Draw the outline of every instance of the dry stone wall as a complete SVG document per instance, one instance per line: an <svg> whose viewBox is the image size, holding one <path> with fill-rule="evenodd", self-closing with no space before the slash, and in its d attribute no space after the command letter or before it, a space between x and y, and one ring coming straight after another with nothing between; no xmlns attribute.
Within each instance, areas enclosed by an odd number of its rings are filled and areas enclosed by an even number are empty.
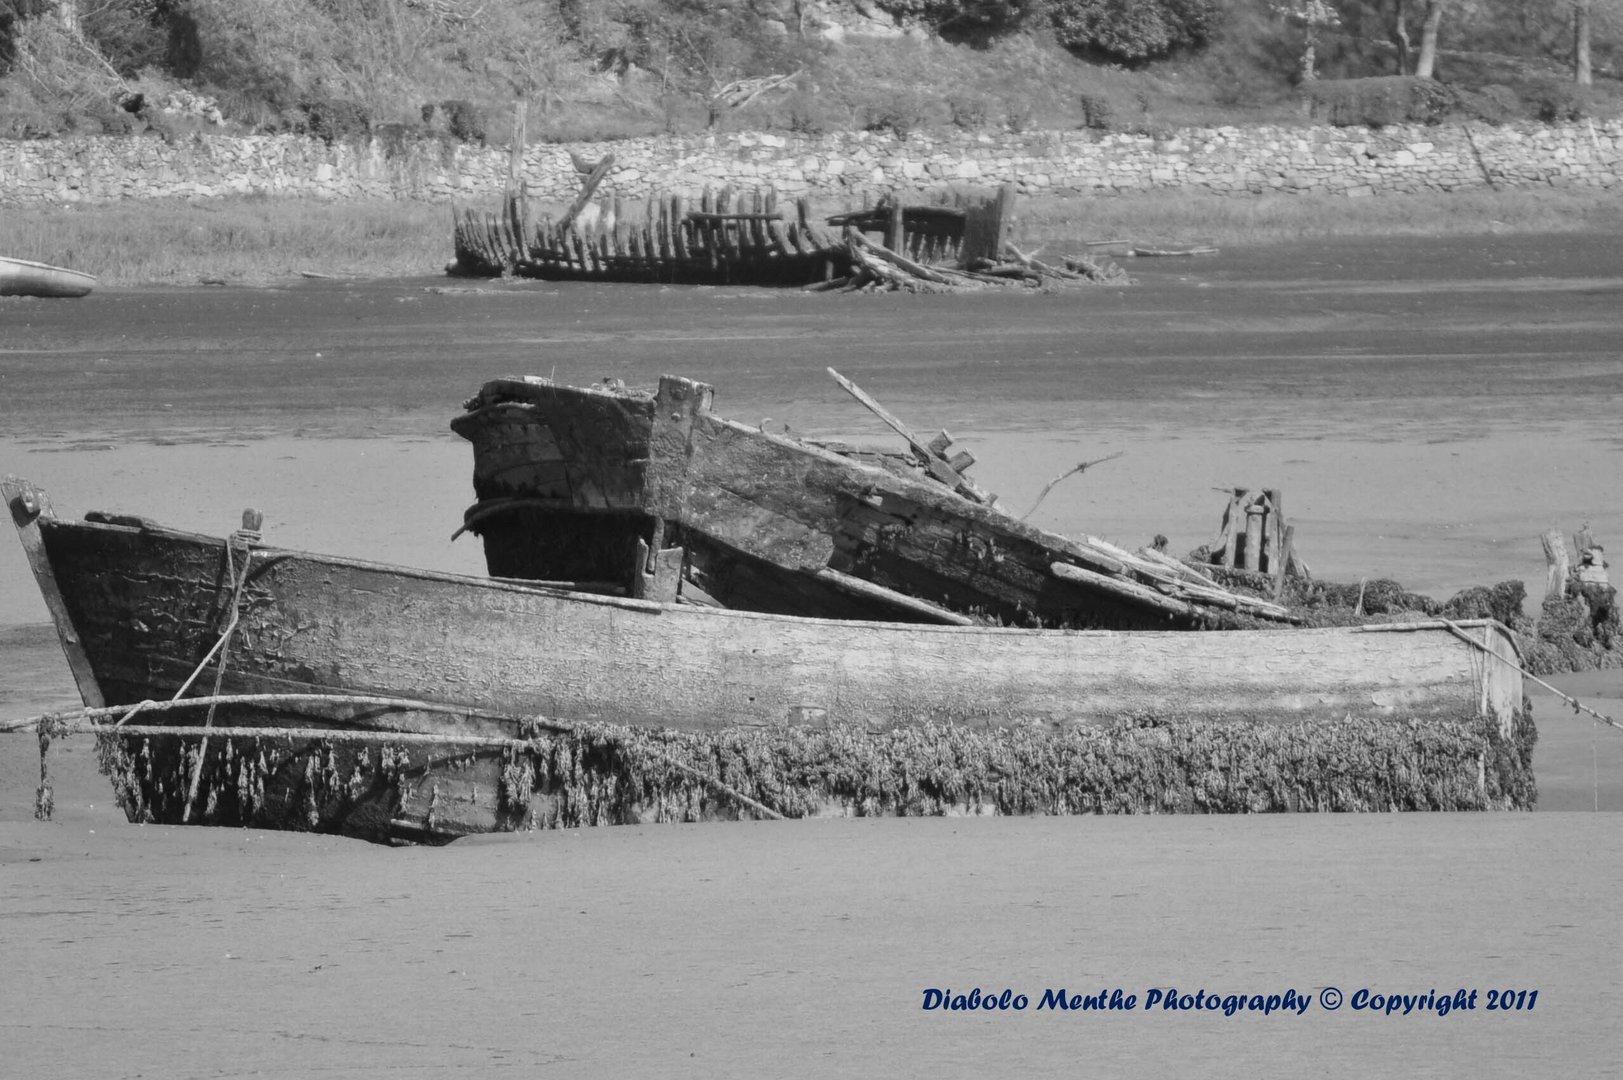
<svg viewBox="0 0 1623 1080"><path fill-rule="evenodd" d="M1399 126L1376 130L1323 127L1271 127L1187 129L1157 135L1077 131L1016 134L915 134L905 138L864 131L812 137L750 132L650 138L583 145L537 145L526 153L523 173L532 196L548 201L571 198L579 186L569 151L589 160L612 151L617 163L602 191L633 199L655 191L693 195L708 187L770 185L786 195L841 196L867 192L1013 184L1024 196L1069 195L1180 189L1219 193L1314 192L1348 196L1502 187L1563 186L1613 187L1623 175L1623 121L1555 126ZM154 137L88 137L0 144L0 205L244 195L440 200L485 198L501 192L508 169L507 150L431 141L336 143L286 136L195 136L170 142Z"/></svg>

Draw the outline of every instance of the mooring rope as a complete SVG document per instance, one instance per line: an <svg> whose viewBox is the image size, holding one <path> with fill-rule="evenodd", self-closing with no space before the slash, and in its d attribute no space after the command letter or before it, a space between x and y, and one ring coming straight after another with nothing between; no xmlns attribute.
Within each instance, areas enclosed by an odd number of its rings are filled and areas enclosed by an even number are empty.
<svg viewBox="0 0 1623 1080"><path fill-rule="evenodd" d="M205 747L210 734L228 738L276 738L381 744L470 746L480 748L537 750L538 740L499 736L324 728L222 727L207 728L188 725L130 725L98 723L101 719L130 715L139 710L162 712L199 708L239 705L342 704L348 706L433 712L522 724L563 734L583 735L582 725L545 717L522 718L469 707L383 696L281 693L216 695L164 701L144 701L133 706L100 706L0 723L0 732L15 732L33 726L41 735L42 778L49 735L81 733L129 737L144 736L203 737ZM643 746L637 750L663 762L766 819L783 820L787 816L719 779L656 748ZM632 729L605 726L603 734L625 747ZM188 808L195 795L195 787L188 799Z"/></svg>
<svg viewBox="0 0 1623 1080"><path fill-rule="evenodd" d="M1586 705L1530 672L1527 668L1508 659L1491 649L1487 644L1472 637L1461 627L1445 618L1440 620L1450 631L1463 640L1487 654L1520 671L1523 676L1552 693L1573 708L1575 712L1585 713L1617 730L1623 731L1623 724L1604 714Z"/></svg>
<svg viewBox="0 0 1623 1080"><path fill-rule="evenodd" d="M226 541L225 550L229 578L233 583L229 621L214 649L219 655L212 697L217 697L221 692L225 671L230 658L229 645L240 620L241 602L252 560L252 550L248 545L250 540L258 538L258 534L245 528ZM188 824L192 808L196 801L209 740L206 733L199 746L187 796L182 808L181 824ZM234 543L237 539L242 541L244 558L241 574L237 574L234 562ZM212 728L215 715L215 704L210 704L202 726L206 729Z"/></svg>

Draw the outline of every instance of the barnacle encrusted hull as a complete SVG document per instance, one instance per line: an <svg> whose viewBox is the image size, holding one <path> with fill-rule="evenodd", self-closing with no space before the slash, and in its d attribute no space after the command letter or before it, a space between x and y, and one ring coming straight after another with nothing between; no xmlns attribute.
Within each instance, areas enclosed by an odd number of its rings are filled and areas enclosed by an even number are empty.
<svg viewBox="0 0 1623 1080"><path fill-rule="evenodd" d="M275 694L280 700L220 704L204 748L202 710L140 713L107 741L106 758L132 818L224 822L430 838L535 825L730 816L755 802L781 814L1529 806L1529 736L1513 642L1497 622L1218 633L1060 631L821 620L670 605L329 557L166 530L134 519L59 522L35 490L8 480L5 492L87 706L169 699L198 672L190 693ZM224 640L224 674L210 654Z"/></svg>
<svg viewBox="0 0 1623 1080"><path fill-rule="evenodd" d="M426 753L399 747L368 748L275 738L225 740L209 750L192 821L207 824L339 832L375 839L442 840L470 833L611 824L727 820L754 815L733 791L786 817L829 816L1531 809L1537 797L1530 760L1536 731L1522 709L1507 736L1490 717L1427 720L1363 718L1291 723L1212 720L1128 720L1102 726L970 728L929 724L877 733L850 727L729 727L700 733L600 725L532 738L525 747L496 751ZM101 737L103 764L131 821L179 822L196 760L196 740Z"/></svg>

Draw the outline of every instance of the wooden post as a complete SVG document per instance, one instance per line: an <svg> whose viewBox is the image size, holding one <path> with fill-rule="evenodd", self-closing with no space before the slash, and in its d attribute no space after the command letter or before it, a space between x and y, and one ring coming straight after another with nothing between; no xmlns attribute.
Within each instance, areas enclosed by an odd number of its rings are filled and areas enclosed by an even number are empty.
<svg viewBox="0 0 1623 1080"><path fill-rule="evenodd" d="M999 190L994 203L995 214L993 224L993 232L991 249L993 258L1002 258L1003 248L1010 238L1009 234L1012 222L1015 197L1013 184L1005 184Z"/></svg>
<svg viewBox="0 0 1623 1080"><path fill-rule="evenodd" d="M1273 593L1273 600L1278 601L1283 594L1288 569L1294 554L1294 526L1285 525L1282 530L1282 538L1274 572L1275 582Z"/></svg>
<svg viewBox="0 0 1623 1080"><path fill-rule="evenodd" d="M1260 570L1260 564L1263 518L1266 512L1263 499L1258 499L1245 507L1246 518L1244 548L1244 568L1253 571Z"/></svg>
<svg viewBox="0 0 1623 1080"><path fill-rule="evenodd" d="M884 245L894 252L902 252L904 244L903 208L900 200L893 191L885 233Z"/></svg>
<svg viewBox="0 0 1623 1080"><path fill-rule="evenodd" d="M1547 563L1546 595L1564 596L1569 575L1569 558L1564 534L1558 529L1551 529L1542 535L1541 539Z"/></svg>
<svg viewBox="0 0 1623 1080"><path fill-rule="evenodd" d="M1265 489L1264 493L1268 504L1268 517L1266 521L1264 541L1266 568L1269 572L1278 574L1284 565L1283 552L1284 526L1284 518L1282 510L1282 495L1279 489Z"/></svg>
<svg viewBox="0 0 1623 1080"><path fill-rule="evenodd" d="M522 171L526 146L527 100L521 98L515 103L515 108L508 166L507 188L509 199L517 192Z"/></svg>
<svg viewBox="0 0 1623 1080"><path fill-rule="evenodd" d="M1225 513L1224 533L1225 537L1222 565L1233 570L1237 565L1237 557L1240 553L1243 534L1242 514L1243 502L1248 489L1234 488L1231 494L1229 506Z"/></svg>

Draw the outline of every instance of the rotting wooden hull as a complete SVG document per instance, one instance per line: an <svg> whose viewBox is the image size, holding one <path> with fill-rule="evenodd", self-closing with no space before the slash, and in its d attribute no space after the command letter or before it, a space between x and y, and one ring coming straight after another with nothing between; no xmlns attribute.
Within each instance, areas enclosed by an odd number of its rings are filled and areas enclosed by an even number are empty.
<svg viewBox="0 0 1623 1080"><path fill-rule="evenodd" d="M740 817L738 793L787 814L1514 808L1532 803L1531 737L1513 641L1499 623L1462 623L1473 646L1443 624L1206 634L1049 631L819 620L669 605L321 556L183 533L128 520L62 523L33 488L9 478L4 491L87 706L168 699L193 675L237 612L222 692L331 695L331 701L221 705L206 743L197 710L132 720L120 735L100 735L105 766L131 819L327 830L380 839L446 839L469 833L543 826ZM418 703L388 708L345 701L366 694ZM153 723L184 724L199 735L142 731ZM212 689L216 668L204 664L196 687ZM439 746L405 745L411 737L446 740Z"/></svg>
<svg viewBox="0 0 1623 1080"><path fill-rule="evenodd" d="M726 194L718 205L708 192L700 209L687 208L680 197L660 197L646 201L644 221L627 222L621 212L613 214L618 224L605 228L547 221L530 224L520 200L508 198L500 215L466 210L453 216L454 259L447 271L462 276L514 276L541 280L694 285L802 286L849 275L853 258L838 235L809 222L804 202L797 216L778 213L775 194L756 191L753 211L734 210Z"/></svg>
<svg viewBox="0 0 1623 1080"><path fill-rule="evenodd" d="M28 296L44 298L78 298L89 294L98 282L93 275L69 269L32 261L0 257L0 296Z"/></svg>
<svg viewBox="0 0 1623 1080"><path fill-rule="evenodd" d="M621 581L635 594L717 603L730 608L819 617L1129 630L1230 627L1238 614L1287 621L1284 609L1218 589L1166 558L1157 564L1089 537L1074 539L1041 530L906 469L888 469L713 414L710 386L666 376L655 393L558 386L543 378L489 382L450 426L473 445L475 503L465 527L483 537L489 571L498 577ZM661 580L658 557L639 565L639 542L681 571Z"/></svg>

